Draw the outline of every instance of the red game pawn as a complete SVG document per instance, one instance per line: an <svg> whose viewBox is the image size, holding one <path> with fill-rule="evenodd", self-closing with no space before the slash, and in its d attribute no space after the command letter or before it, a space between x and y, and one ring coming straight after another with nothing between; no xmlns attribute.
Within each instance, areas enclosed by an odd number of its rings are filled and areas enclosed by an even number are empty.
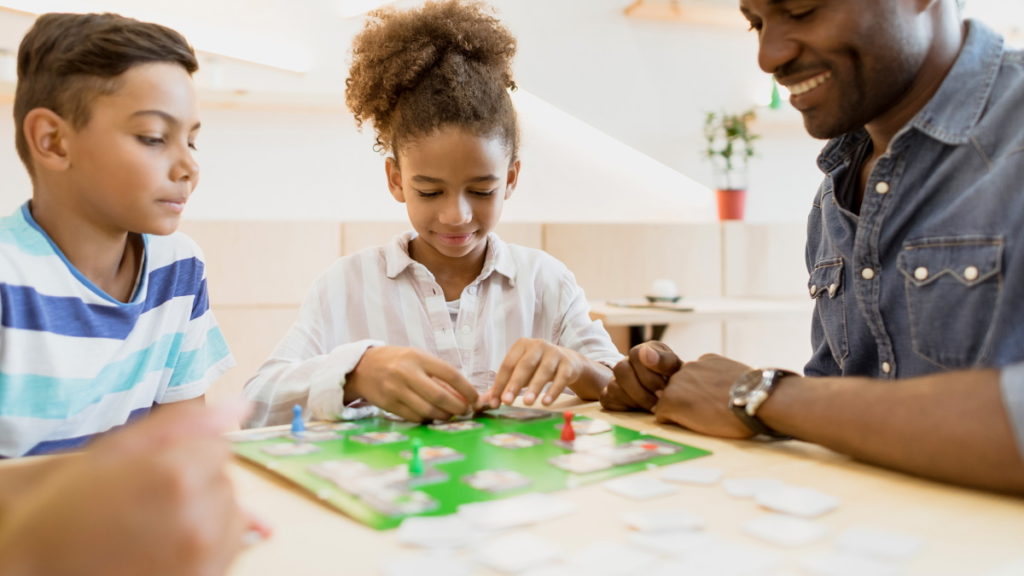
<svg viewBox="0 0 1024 576"><path fill-rule="evenodd" d="M575 439L575 433L572 425L572 421L574 417L574 413L570 411L563 412L564 422L561 432L560 440L563 442L573 442Z"/></svg>

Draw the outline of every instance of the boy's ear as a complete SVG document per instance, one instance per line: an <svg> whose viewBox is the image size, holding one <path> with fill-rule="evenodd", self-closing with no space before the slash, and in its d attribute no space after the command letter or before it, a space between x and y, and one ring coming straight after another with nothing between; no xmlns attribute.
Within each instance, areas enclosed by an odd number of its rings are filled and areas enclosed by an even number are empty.
<svg viewBox="0 0 1024 576"><path fill-rule="evenodd" d="M393 157L388 157L385 163L385 167L388 185L390 191L393 197L400 203L405 203L404 191L402 185L401 171L398 166L397 160Z"/></svg>
<svg viewBox="0 0 1024 576"><path fill-rule="evenodd" d="M23 129L27 145L35 164L42 166L51 171L58 171L63 170L70 166L70 159L67 148L67 139L70 134L70 125L60 116L52 110L45 108L34 108L27 113L23 123Z"/></svg>
<svg viewBox="0 0 1024 576"><path fill-rule="evenodd" d="M511 196L516 187L521 166L520 160L517 159L510 164L507 174L506 183L506 187L504 197L507 201Z"/></svg>

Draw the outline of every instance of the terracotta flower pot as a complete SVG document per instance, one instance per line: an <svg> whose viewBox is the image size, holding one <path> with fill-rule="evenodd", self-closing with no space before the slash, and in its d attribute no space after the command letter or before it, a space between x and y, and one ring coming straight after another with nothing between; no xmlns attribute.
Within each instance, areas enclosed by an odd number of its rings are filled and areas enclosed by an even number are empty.
<svg viewBox="0 0 1024 576"><path fill-rule="evenodd" d="M717 189L716 193L719 217L720 220L742 220L744 212L746 189Z"/></svg>

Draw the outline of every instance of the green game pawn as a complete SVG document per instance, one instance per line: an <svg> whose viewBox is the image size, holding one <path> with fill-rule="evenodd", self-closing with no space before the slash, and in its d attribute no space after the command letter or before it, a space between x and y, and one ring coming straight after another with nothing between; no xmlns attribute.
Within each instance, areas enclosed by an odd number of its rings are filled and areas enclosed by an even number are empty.
<svg viewBox="0 0 1024 576"><path fill-rule="evenodd" d="M408 470L411 477L419 477L423 475L424 467L420 454L421 442L417 437L412 440L411 453Z"/></svg>

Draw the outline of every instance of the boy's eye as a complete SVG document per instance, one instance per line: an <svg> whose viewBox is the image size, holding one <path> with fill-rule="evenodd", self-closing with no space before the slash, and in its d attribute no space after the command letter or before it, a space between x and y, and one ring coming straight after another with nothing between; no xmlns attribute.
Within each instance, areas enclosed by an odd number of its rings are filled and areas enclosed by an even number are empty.
<svg viewBox="0 0 1024 576"><path fill-rule="evenodd" d="M164 139L161 137L157 137L145 136L141 135L136 138L143 144L149 146L155 146L160 145L164 143Z"/></svg>

